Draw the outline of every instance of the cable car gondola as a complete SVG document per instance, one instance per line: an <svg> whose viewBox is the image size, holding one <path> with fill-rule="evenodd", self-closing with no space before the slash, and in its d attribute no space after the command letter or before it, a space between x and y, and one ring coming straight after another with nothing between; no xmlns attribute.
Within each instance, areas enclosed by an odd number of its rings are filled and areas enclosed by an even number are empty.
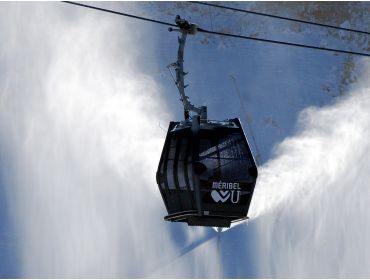
<svg viewBox="0 0 370 280"><path fill-rule="evenodd" d="M168 213L164 219L173 222L185 222L189 225L196 226L230 227L230 223L246 219L258 174L256 164L241 124L238 118L221 121L207 120L207 108L203 106L199 108L190 103L184 89L183 54L185 42L187 34L195 34L197 26L186 21L177 16L176 21L182 36L179 40L178 61L172 65L176 71L176 84L180 92L181 99L184 105L185 120L178 122L170 122L168 130L157 171L156 180ZM191 117L189 112L197 113Z"/></svg>

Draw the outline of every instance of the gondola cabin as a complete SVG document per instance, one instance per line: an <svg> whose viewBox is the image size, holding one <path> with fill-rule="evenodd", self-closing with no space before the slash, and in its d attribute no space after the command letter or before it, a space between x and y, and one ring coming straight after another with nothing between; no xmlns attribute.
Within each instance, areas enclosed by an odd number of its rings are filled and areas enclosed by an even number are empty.
<svg viewBox="0 0 370 280"><path fill-rule="evenodd" d="M170 122L156 176L157 183L168 213L164 220L175 222L185 222L189 225L196 226L230 227L230 223L246 219L257 178L257 168L239 119L232 119L225 121L218 121L200 120L200 116L194 116L192 121Z"/></svg>
<svg viewBox="0 0 370 280"><path fill-rule="evenodd" d="M198 29L195 24L191 24L177 15L175 21L179 29L169 28L169 31L177 31L182 34L178 39L179 44L177 62L168 65L176 70L176 79L175 83L180 93L180 99L183 103L185 120L180 122L170 122L156 176L156 180L168 213L164 220L175 222L185 222L189 225L196 226L230 227L230 223L246 219L257 178L257 168L239 119L232 119L224 121L211 121L207 119L207 106L195 107L189 100L185 93L183 62L184 49L187 35L195 35ZM190 112L195 113L191 118Z"/></svg>

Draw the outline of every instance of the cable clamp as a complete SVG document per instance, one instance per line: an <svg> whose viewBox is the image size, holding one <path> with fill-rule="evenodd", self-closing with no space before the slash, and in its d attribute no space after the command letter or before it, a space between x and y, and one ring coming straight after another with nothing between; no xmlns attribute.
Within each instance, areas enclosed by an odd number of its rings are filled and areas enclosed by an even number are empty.
<svg viewBox="0 0 370 280"><path fill-rule="evenodd" d="M184 19L182 19L178 14L175 19L175 22L179 28L180 29L177 29L170 27L168 29L169 32L175 31L183 33L183 32L191 35L195 35L197 33L198 29L198 25L189 23L189 22Z"/></svg>

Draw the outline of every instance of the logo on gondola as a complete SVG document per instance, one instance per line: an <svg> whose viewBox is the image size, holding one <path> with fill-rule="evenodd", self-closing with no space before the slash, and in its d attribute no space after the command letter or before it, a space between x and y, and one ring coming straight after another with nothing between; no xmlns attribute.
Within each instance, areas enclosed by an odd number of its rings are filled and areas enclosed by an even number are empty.
<svg viewBox="0 0 370 280"><path fill-rule="evenodd" d="M225 203L230 198L231 202L234 203L238 203L240 199L241 187L240 189L239 183L228 183L220 181L221 182L213 182L212 187L211 197L216 203L220 202Z"/></svg>
<svg viewBox="0 0 370 280"><path fill-rule="evenodd" d="M229 199L230 195L230 191L221 191L213 190L211 193L211 195L214 201L217 202L221 201L223 203L227 201Z"/></svg>

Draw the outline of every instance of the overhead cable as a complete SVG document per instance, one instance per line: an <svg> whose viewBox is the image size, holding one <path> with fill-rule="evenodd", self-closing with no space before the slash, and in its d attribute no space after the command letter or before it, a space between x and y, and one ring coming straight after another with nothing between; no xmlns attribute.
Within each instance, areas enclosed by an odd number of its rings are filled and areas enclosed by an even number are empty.
<svg viewBox="0 0 370 280"><path fill-rule="evenodd" d="M342 50L338 49L321 47L309 45L300 44L281 41L266 39L246 36L242 35L238 35L230 33L219 32L206 30L198 27L196 31L210 34L223 36L236 38L243 39L258 41L268 43L278 44L299 47L313 49L325 51L335 52L355 55L364 56L370 57L370 54L358 52ZM110 13L142 20L160 24L170 26L177 27L177 25L166 22L138 16L130 14L119 12L98 7L79 3L70 1L62 1L62 2L83 7L97 10Z"/></svg>
<svg viewBox="0 0 370 280"><path fill-rule="evenodd" d="M269 43L286 45L312 49L334 52L363 56L367 56L370 57L370 54L358 52L342 50L338 49L322 47L315 46L302 44L288 42L273 40L246 36L227 33L210 31L199 28L198 29L199 33L200 32L230 37L253 40Z"/></svg>
<svg viewBox="0 0 370 280"><path fill-rule="evenodd" d="M214 7L240 12L252 14L262 16L274 18L291 21L296 22L313 25L329 28L359 33L363 34L370 35L370 32L359 30L341 27L325 24L308 21L280 16L269 14L258 12L242 9L214 4L213 4L209 2L193 1L188 1L195 4L196 4Z"/></svg>
<svg viewBox="0 0 370 280"><path fill-rule="evenodd" d="M151 22L170 26L177 27L177 25L166 22L161 21L147 18L134 15L120 12L106 9L94 6L84 4L76 2L70 1L61 1L68 4L70 4L75 5L83 7L97 10L114 14L120 15L137 19Z"/></svg>

